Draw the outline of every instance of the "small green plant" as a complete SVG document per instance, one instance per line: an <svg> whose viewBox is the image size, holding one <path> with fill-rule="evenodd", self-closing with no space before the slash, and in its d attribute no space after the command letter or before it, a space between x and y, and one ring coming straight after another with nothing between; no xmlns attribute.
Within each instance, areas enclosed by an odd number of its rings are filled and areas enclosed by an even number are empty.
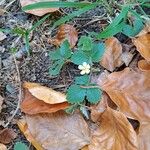
<svg viewBox="0 0 150 150"><path fill-rule="evenodd" d="M14 150L29 150L29 149L25 144L21 142L17 142L14 147Z"/></svg>
<svg viewBox="0 0 150 150"><path fill-rule="evenodd" d="M72 112L74 109L79 108L81 109L81 106L87 102L94 104L98 102L101 98L102 91L101 90L96 84L91 82L91 77L94 63L99 62L102 57L105 50L105 44L102 42L97 43L93 41L91 37L87 36L81 36L78 43L77 48L74 52L70 49L70 46L67 40L66 40L61 44L59 48L54 51L49 52L50 60L52 61L49 72L51 76L55 76L59 74L62 68L65 63L70 62L76 65L77 65L81 75L75 78L74 84L73 84L68 88L67 93L67 101L73 105L65 111L70 112ZM82 107L82 111L84 110Z"/></svg>

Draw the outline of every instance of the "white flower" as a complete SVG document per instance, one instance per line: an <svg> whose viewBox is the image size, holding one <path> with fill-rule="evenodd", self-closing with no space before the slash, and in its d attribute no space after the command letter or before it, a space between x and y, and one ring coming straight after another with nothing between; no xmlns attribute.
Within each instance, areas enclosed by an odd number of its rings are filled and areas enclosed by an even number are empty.
<svg viewBox="0 0 150 150"><path fill-rule="evenodd" d="M78 66L78 69L81 70L80 74L83 75L85 74L89 74L90 72L90 65L85 62L83 62L83 64Z"/></svg>

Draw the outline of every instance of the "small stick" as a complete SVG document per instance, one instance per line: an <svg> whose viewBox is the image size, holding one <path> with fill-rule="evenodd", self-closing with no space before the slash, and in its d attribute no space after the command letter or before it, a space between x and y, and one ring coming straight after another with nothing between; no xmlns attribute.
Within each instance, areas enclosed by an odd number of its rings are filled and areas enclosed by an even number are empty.
<svg viewBox="0 0 150 150"><path fill-rule="evenodd" d="M80 87L85 89L90 88L101 88L98 86L80 86Z"/></svg>
<svg viewBox="0 0 150 150"><path fill-rule="evenodd" d="M17 106L15 110L12 115L8 121L5 125L4 128L6 128L10 123L14 117L17 113L20 107L20 105L22 98L22 88L20 74L16 59L13 53L14 64L15 62L16 70L18 75L19 89L18 102Z"/></svg>

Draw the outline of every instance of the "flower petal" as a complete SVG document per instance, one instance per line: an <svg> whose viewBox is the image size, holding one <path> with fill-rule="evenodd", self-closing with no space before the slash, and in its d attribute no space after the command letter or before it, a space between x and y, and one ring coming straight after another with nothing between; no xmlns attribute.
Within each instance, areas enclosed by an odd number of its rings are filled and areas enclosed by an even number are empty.
<svg viewBox="0 0 150 150"><path fill-rule="evenodd" d="M90 73L90 69L86 69L84 70L86 74L89 74Z"/></svg>
<svg viewBox="0 0 150 150"><path fill-rule="evenodd" d="M78 68L79 70L83 70L85 68L81 65L79 65Z"/></svg>
<svg viewBox="0 0 150 150"><path fill-rule="evenodd" d="M83 62L83 67L86 67L87 65L87 63L85 62Z"/></svg>
<svg viewBox="0 0 150 150"><path fill-rule="evenodd" d="M86 73L85 70L83 70L79 73L82 75L84 75Z"/></svg>
<svg viewBox="0 0 150 150"><path fill-rule="evenodd" d="M88 63L86 67L88 69L90 69L90 65Z"/></svg>

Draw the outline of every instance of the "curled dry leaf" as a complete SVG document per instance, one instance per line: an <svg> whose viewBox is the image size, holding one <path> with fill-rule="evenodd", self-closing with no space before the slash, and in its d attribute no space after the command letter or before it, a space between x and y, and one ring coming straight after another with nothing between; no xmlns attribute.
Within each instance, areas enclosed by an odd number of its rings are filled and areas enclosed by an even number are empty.
<svg viewBox="0 0 150 150"><path fill-rule="evenodd" d="M81 114L77 113L72 114L74 115L69 115L62 111L60 111L58 112L49 114L29 115L26 116L26 120L27 122L28 128L33 137L44 149L51 150L68 150L66 149L73 150L77 150L90 143L90 135L89 130L87 124L83 118Z"/></svg>
<svg viewBox="0 0 150 150"><path fill-rule="evenodd" d="M132 40L137 49L137 52L138 50L141 55L143 57L148 61L150 62L150 34L148 33L146 34L145 34L136 38Z"/></svg>
<svg viewBox="0 0 150 150"><path fill-rule="evenodd" d="M45 102L40 100L35 97L26 89L24 91L24 98L21 104L21 108L22 112L26 113L27 114L31 114L46 113L50 113L55 112L62 109L66 109L69 105L67 102L57 103L59 104L55 103L57 104L51 104L45 103ZM60 98L61 100L61 97Z"/></svg>
<svg viewBox="0 0 150 150"><path fill-rule="evenodd" d="M120 112L107 107L107 108L104 112L100 117L99 119L100 125L92 134L92 139L91 144L87 147L89 147L89 150L137 150L138 148L137 137L136 133L131 125L124 114Z"/></svg>
<svg viewBox="0 0 150 150"><path fill-rule="evenodd" d="M40 9L37 9L25 11L28 13L39 16L42 16L48 13L57 11L59 8L44 8ZM33 4L39 2L43 2L44 0L20 0L21 6L23 7L27 5ZM53 1L51 0L45 0L47 1ZM54 0L57 1L59 0Z"/></svg>
<svg viewBox="0 0 150 150"><path fill-rule="evenodd" d="M112 72L116 67L118 67L122 65L122 61L121 57L122 53L122 48L121 43L116 39L118 38L113 37L111 38L110 38L105 41L106 47L105 53L104 54L100 62L101 65L108 70Z"/></svg>
<svg viewBox="0 0 150 150"><path fill-rule="evenodd" d="M65 94L63 94L60 92L58 92L50 88L43 86L39 85L41 84L35 83L25 82L23 85L24 88L28 89L29 92L35 97L40 100L44 101L46 103L51 104L55 104L62 103L67 101L66 98Z"/></svg>
<svg viewBox="0 0 150 150"><path fill-rule="evenodd" d="M11 129L6 128L2 130L0 130L0 143L7 144L11 142L12 140L16 138L17 134Z"/></svg>
<svg viewBox="0 0 150 150"><path fill-rule="evenodd" d="M109 75L108 76L106 80L102 82L99 82L101 87L110 97L113 101L118 107L120 111L124 113L127 117L138 120L140 122L140 126L138 136L139 142L139 149L142 150L149 150L149 144L148 140L150 139L150 135L149 132L144 129L146 124L146 128L149 128L150 120L150 73L147 71L141 72L143 71L137 70L138 71L131 70L127 68L122 71L118 72L115 72Z"/></svg>
<svg viewBox="0 0 150 150"><path fill-rule="evenodd" d="M0 150L7 150L7 147L3 144L0 143Z"/></svg>
<svg viewBox="0 0 150 150"><path fill-rule="evenodd" d="M138 68L143 71L150 71L150 63L143 59L144 60L140 60L138 63Z"/></svg>
<svg viewBox="0 0 150 150"><path fill-rule="evenodd" d="M61 45L62 41L63 42L66 38L70 44L70 47L73 48L76 44L78 40L78 33L74 26L67 24L63 24L65 25L61 25L58 30L57 34L54 39L49 39L49 43L53 44L57 46Z"/></svg>
<svg viewBox="0 0 150 150"><path fill-rule="evenodd" d="M40 144L34 139L30 132L28 128L28 126L25 119L22 119L17 122L17 123L19 127L19 128L21 131L25 136L27 140L31 143L32 143L33 146L38 150L44 150Z"/></svg>

